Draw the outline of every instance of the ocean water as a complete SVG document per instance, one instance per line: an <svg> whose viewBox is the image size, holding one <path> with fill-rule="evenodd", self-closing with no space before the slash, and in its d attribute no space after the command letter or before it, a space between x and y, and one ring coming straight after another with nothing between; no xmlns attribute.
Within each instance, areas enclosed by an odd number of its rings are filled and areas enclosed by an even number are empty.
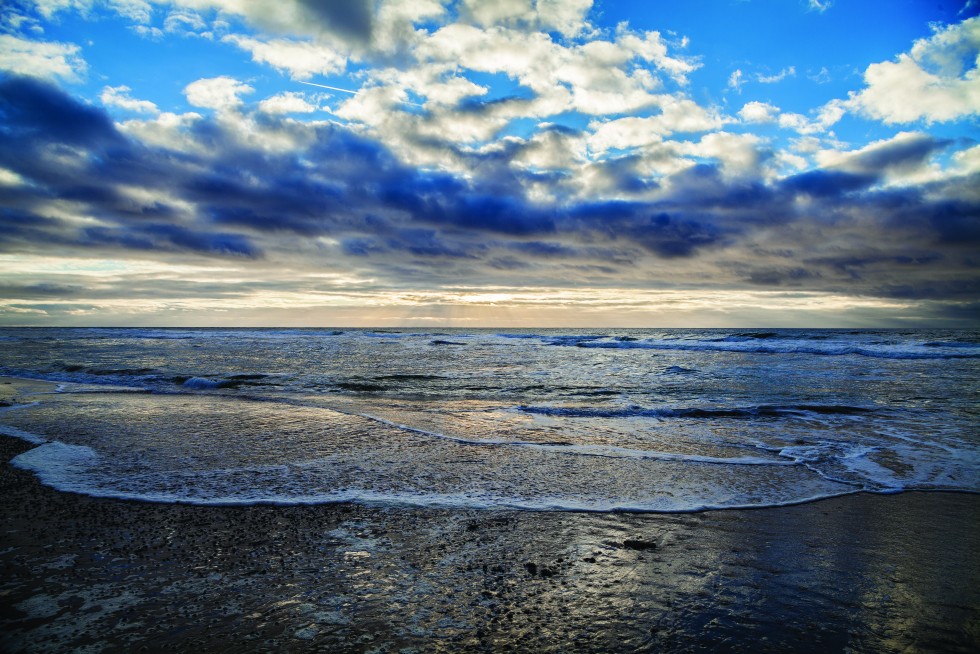
<svg viewBox="0 0 980 654"><path fill-rule="evenodd" d="M0 329L0 374L57 382L57 390L20 399L0 410L0 432L38 445L13 461L54 488L88 495L165 502L216 504L357 502L383 505L602 511L678 511L783 505L861 491L946 490L980 492L980 331L900 330L467 330L97 329Z"/></svg>

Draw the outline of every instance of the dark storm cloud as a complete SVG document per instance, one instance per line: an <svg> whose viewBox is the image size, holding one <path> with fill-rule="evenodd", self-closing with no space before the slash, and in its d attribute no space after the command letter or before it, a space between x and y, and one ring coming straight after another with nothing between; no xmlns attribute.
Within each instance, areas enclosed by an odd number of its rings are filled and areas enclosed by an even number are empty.
<svg viewBox="0 0 980 654"><path fill-rule="evenodd" d="M7 146L18 146L30 148L36 143L55 143L84 146L102 146L120 143L121 139L109 117L101 110L78 102L69 97L56 87L34 78L15 76L0 76L0 136L3 140L4 150L13 155Z"/></svg>
<svg viewBox="0 0 980 654"><path fill-rule="evenodd" d="M152 224L143 228L144 233L166 243L170 243L179 248L215 254L251 257L257 257L261 255L261 251L247 239L238 234L196 231L190 230L176 225L164 224Z"/></svg>
<svg viewBox="0 0 980 654"><path fill-rule="evenodd" d="M808 280L814 277L820 277L819 273L800 267L792 268L759 268L749 271L743 280L755 285L768 286L799 286L803 281Z"/></svg>
<svg viewBox="0 0 980 654"><path fill-rule="evenodd" d="M540 241L523 242L513 243L509 245L510 249L530 256L536 258L550 259L551 258L572 258L578 256L579 252L575 249L559 243Z"/></svg>
<svg viewBox="0 0 980 654"><path fill-rule="evenodd" d="M674 217L687 216L692 220L713 223L727 231L739 232L755 226L779 224L793 219L795 211L792 206L795 192L788 192L777 185L768 185L757 179L727 179L719 166L712 164L697 164L666 178L663 185L669 185L670 191L666 197L651 206L654 213L665 211Z"/></svg>
<svg viewBox="0 0 980 654"><path fill-rule="evenodd" d="M261 256L261 251L247 239L240 235L231 233L218 233L190 230L173 224L146 224L130 230L93 227L82 230L80 238L75 242L79 245L97 247L119 247L136 250L163 251L189 251L197 253L255 258Z"/></svg>
<svg viewBox="0 0 980 654"><path fill-rule="evenodd" d="M401 229L386 241L390 250L402 250L418 257L443 257L466 258L471 257L474 249L480 249L479 246L462 247L458 245L451 245L441 238L436 230L430 229Z"/></svg>
<svg viewBox="0 0 980 654"><path fill-rule="evenodd" d="M5 217L7 222L36 228L45 222L56 228L58 222L46 219L41 208L46 201L57 200L81 204L89 214L116 224L110 227L89 228L73 234L66 227L51 235L52 241L89 246L113 246L143 250L182 250L256 257L260 251L245 234L226 233L229 226L255 232L290 232L302 235L365 233L358 246L351 240L348 252L366 252L369 237L378 237L383 249L404 251L419 256L469 256L463 244L446 244L435 231L405 229L414 225L437 225L451 231L479 231L519 236L554 231L554 223L549 213L531 209L519 199L471 187L451 175L417 171L402 165L381 145L334 126L317 127L306 151L278 156L239 145L231 132L209 120L201 120L192 132L212 151L210 158L147 148L122 136L102 112L77 102L47 83L8 77L0 87L4 122L3 165L38 184L28 190L20 189L19 211ZM114 186L119 183L170 193L193 203L198 213L179 224L177 212L164 201L138 205L124 199ZM62 168L50 165L49 152L69 144L87 146L70 153L78 165ZM394 220L370 219L379 212L393 216ZM161 218L173 218L175 225L158 222Z"/></svg>
<svg viewBox="0 0 980 654"><path fill-rule="evenodd" d="M931 307L932 311L938 318L943 319L958 321L965 325L974 326L980 323L980 302L974 301L970 302L952 304L942 303L937 303Z"/></svg>
<svg viewBox="0 0 980 654"><path fill-rule="evenodd" d="M563 222L584 233L600 234L611 241L636 245L657 256L665 258L688 257L695 255L699 250L724 242L725 231L734 232L736 228L729 226L709 215L698 217L699 212L666 211L658 204L621 201L582 204L573 208L566 216Z"/></svg>
<svg viewBox="0 0 980 654"><path fill-rule="evenodd" d="M23 285L0 284L0 298L27 300L69 297L77 297L84 289L79 286L43 283Z"/></svg>
<svg viewBox="0 0 980 654"><path fill-rule="evenodd" d="M624 230L630 239L663 257L684 257L693 255L697 249L714 244L720 240L722 231L719 226L708 221L700 221L686 217L672 216L665 212L660 212L643 221L635 221Z"/></svg>
<svg viewBox="0 0 980 654"><path fill-rule="evenodd" d="M344 253L351 256L360 257L367 257L384 252L386 248L369 238L348 238L341 241L341 247Z"/></svg>
<svg viewBox="0 0 980 654"><path fill-rule="evenodd" d="M894 298L920 300L934 298L942 298L962 300L973 300L980 297L980 275L976 275L971 278L933 281L914 285L908 284L885 285L876 289L881 295Z"/></svg>
<svg viewBox="0 0 980 654"><path fill-rule="evenodd" d="M833 268L856 277L860 276L860 270L881 264L898 267L927 266L932 265L942 260L942 255L933 252L923 253L912 253L893 255L885 255L869 250L866 254L862 255L820 257L812 258L806 258L802 261L809 265Z"/></svg>
<svg viewBox="0 0 980 654"><path fill-rule="evenodd" d="M931 225L940 236L942 242L961 245L967 244L975 246L980 245L980 208L976 204L959 200L947 200L930 204L927 210L926 214ZM980 185L980 176L974 176L974 181Z"/></svg>
<svg viewBox="0 0 980 654"><path fill-rule="evenodd" d="M926 134L919 134L902 139L896 139L885 144L871 147L848 157L832 169L810 171L786 178L781 184L782 188L791 193L802 193L817 197L834 197L865 190L882 180L883 175L891 170L913 169L923 165L931 156L951 145L950 141L936 139Z"/></svg>
<svg viewBox="0 0 980 654"><path fill-rule="evenodd" d="M838 171L816 170L786 178L781 184L782 189L790 193L798 193L820 198L835 198L853 192L865 190L878 181L878 176L870 174L861 174Z"/></svg>
<svg viewBox="0 0 980 654"><path fill-rule="evenodd" d="M248 296L257 292L274 292L283 290L283 284L279 280L266 282L231 280L223 280L219 277L204 280L168 279L164 282L153 277L116 279L106 275L93 284L69 284L53 281L30 284L0 284L0 298L26 301L41 300L82 300L93 301L117 298L121 296L137 297L143 299L184 299L197 296L231 298ZM52 273L47 277L53 279L63 279L71 275ZM299 285L303 290L317 291L316 284ZM293 291L298 287L294 284L288 288Z"/></svg>
<svg viewBox="0 0 980 654"><path fill-rule="evenodd" d="M283 238L331 237L342 255L370 267L414 279L482 279L490 271L535 271L540 282L571 283L565 271L608 275L641 268L652 260L701 261L726 275L717 282L930 297L962 297L962 289L947 282L956 275L976 278L977 245L980 241L980 208L971 178L934 183L927 188L884 189L879 184L890 170L919 165L947 144L923 136L869 149L850 158L847 169L815 170L770 183L758 178L730 177L717 165L702 163L655 181L638 174L638 159L629 156L595 163L594 170L620 200L584 202L564 187L568 172L529 170L514 164L527 146L514 140L490 152L451 151L473 173L468 177L403 165L384 145L334 124L305 125L268 116L254 115L256 130L300 144L295 149L268 148L242 141L238 129L220 118L199 118L188 131L199 149L153 147L121 133L103 111L79 102L47 83L16 77L0 77L0 166L21 176L29 184L0 186L0 250L41 251L51 247L136 250L142 252L188 252L217 257L257 258L283 248ZM529 202L525 190L530 183L549 185L558 200ZM628 199L657 190L656 201ZM754 242L764 234L767 240L765 255ZM722 252L731 265L710 259ZM66 214L88 219L73 223Z"/></svg>
<svg viewBox="0 0 980 654"><path fill-rule="evenodd" d="M556 229L550 212L537 210L520 199L477 194L467 194L458 199L452 207L453 224L458 227L488 231L516 236L549 233Z"/></svg>
<svg viewBox="0 0 980 654"><path fill-rule="evenodd" d="M19 251L29 249L31 245L35 245L60 240L55 231L60 225L60 221L27 211L0 206L0 252L7 251Z"/></svg>

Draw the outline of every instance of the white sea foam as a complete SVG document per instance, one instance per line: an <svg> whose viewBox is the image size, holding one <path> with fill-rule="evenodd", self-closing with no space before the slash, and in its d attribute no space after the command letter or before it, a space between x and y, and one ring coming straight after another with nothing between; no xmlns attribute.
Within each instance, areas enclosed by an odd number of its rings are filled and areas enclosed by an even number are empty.
<svg viewBox="0 0 980 654"><path fill-rule="evenodd" d="M16 467L34 472L43 483L64 490L74 490L79 473L92 468L99 463L99 455L91 448L86 446L72 445L57 441L48 441L13 458L10 463Z"/></svg>
<svg viewBox="0 0 980 654"><path fill-rule="evenodd" d="M42 436L13 427L4 425L0 425L0 434L20 439L30 443L39 445L48 442L47 439Z"/></svg>
<svg viewBox="0 0 980 654"><path fill-rule="evenodd" d="M368 487L340 488L311 492L309 488L299 489L290 486L244 487L226 479L248 474L259 475L298 469L292 466L273 466L236 470L215 470L204 472L174 472L164 476L150 473L128 480L107 478L102 468L107 460L91 448L52 441L17 456L10 462L16 467L34 473L41 482L58 490L103 498L159 503L174 503L206 506L303 505L350 502L374 505L462 509L501 509L604 512L615 511L640 512L693 512L708 509L743 508L790 505L853 492L845 488L806 488L804 493L774 495L769 500L743 501L736 504L723 487L698 494L653 493L638 497L595 494L586 496L554 493L531 496L472 487L446 491L381 489ZM202 485L210 490L202 493Z"/></svg>
<svg viewBox="0 0 980 654"><path fill-rule="evenodd" d="M980 447L976 428L977 332L864 332L784 330L765 332L670 330L597 333L384 332L303 330L59 330L17 331L19 341L0 342L1 372L58 380L64 391L27 410L0 409L0 432L41 446L17 461L54 487L92 495L149 501L209 504L290 504L352 501L392 505L606 511L675 511L789 504L856 491L891 492L908 489L980 491ZM450 350L429 347L433 337L471 345ZM108 392L144 384L150 395ZM50 443L38 433L56 435L60 443Z"/></svg>

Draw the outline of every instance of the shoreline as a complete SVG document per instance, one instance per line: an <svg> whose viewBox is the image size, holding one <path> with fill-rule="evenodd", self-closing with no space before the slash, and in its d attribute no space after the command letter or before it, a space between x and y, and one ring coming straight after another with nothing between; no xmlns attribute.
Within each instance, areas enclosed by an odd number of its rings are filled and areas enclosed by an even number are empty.
<svg viewBox="0 0 980 654"><path fill-rule="evenodd" d="M58 491L92 498L152 504L206 507L243 507L264 506L279 507L353 504L378 509L418 510L481 511L556 512L577 514L670 515L681 515L715 511L750 511L799 506L847 496L863 494L886 495L911 492L934 493L959 493L980 495L980 491L960 489L892 489L873 491L857 488L826 494L763 504L749 504L725 506L712 505L673 509L652 509L626 506L595 508L568 506L527 506L502 504L497 506L459 505L448 501L427 503L391 498L373 500L369 498L341 499L318 498L314 499L225 499L201 500L161 497L120 492L95 493L64 487L54 487ZM123 386L107 386L77 382L62 382L3 374L0 378L0 414L10 410L28 409L38 403L35 397L60 393L64 384L75 384L92 387L93 392L152 394L149 389ZM0 437L9 437L29 443L34 447L56 440L0 425ZM366 416L371 420L404 428L386 420ZM436 433L435 438L445 438ZM248 401L248 397L237 400Z"/></svg>
<svg viewBox="0 0 980 654"><path fill-rule="evenodd" d="M627 511L546 511L378 505L354 503L205 505L96 497L52 489L9 461L38 444L0 433L0 650L12 652L214 651L485 652L514 649L545 652L784 652L973 652L980 643L980 494L952 491L857 492L783 505L662 513ZM0 377L0 405L6 409L57 388L55 381Z"/></svg>
<svg viewBox="0 0 980 654"><path fill-rule="evenodd" d="M194 651L323 650L351 652L532 650L537 651L972 651L980 644L980 495L966 493L910 492L888 495L855 494L792 506L676 514L592 513L373 507L353 504L219 507L159 504L88 497L54 490L6 462L34 445L7 436L0 439L0 512L2 517L0 648L10 652L158 650Z"/></svg>

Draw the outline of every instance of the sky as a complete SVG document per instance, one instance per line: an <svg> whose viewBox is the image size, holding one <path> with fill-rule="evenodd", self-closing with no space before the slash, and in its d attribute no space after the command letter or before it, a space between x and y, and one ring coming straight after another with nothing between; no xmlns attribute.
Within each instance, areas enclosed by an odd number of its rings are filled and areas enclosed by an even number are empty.
<svg viewBox="0 0 980 654"><path fill-rule="evenodd" d="M977 327L980 313L980 1L927 0L5 0L0 7L0 325L539 327Z"/></svg>

